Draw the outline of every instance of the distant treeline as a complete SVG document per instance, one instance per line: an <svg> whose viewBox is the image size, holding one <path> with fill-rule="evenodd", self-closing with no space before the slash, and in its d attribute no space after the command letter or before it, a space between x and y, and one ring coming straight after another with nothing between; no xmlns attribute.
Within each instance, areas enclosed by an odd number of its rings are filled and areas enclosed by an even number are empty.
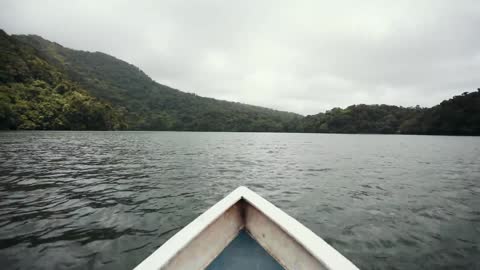
<svg viewBox="0 0 480 270"><path fill-rule="evenodd" d="M151 130L228 131L290 132L359 133L443 134L454 135L480 135L480 91L462 94L431 108L408 108L384 105L354 105L344 109L335 108L327 112L305 117L293 113L278 111L266 108L202 97L184 92L156 83L138 68L106 54L72 50L37 36L10 36L0 30L0 129L9 130L25 129L58 130Z"/></svg>
<svg viewBox="0 0 480 270"><path fill-rule="evenodd" d="M325 113L320 113L316 115L306 117L300 120L299 131L308 132L331 133L364 133L397 134L424 134L459 135L480 135L480 88L475 92L464 92L463 94L442 102L438 105L431 108L412 107L408 108L385 105L353 105L343 109L339 108L335 108Z"/></svg>

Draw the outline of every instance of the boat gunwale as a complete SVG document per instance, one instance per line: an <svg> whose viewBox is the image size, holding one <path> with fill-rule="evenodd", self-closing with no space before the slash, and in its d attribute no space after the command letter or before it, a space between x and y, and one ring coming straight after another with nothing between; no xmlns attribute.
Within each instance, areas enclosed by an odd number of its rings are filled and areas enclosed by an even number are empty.
<svg viewBox="0 0 480 270"><path fill-rule="evenodd" d="M184 248L209 226L219 218L230 208L242 199L243 189L238 188L212 206L179 231L169 239L161 246L134 268L136 270L141 270L160 269L165 266Z"/></svg>
<svg viewBox="0 0 480 270"><path fill-rule="evenodd" d="M207 210L178 232L133 269L140 270L160 269L165 266L184 248L200 234L211 224L217 220L226 211L242 199L254 207L284 231L288 235L296 241L308 252L328 269L335 269L358 270L356 266L321 238L295 219L259 195L244 186L240 186L228 195Z"/></svg>
<svg viewBox="0 0 480 270"><path fill-rule="evenodd" d="M328 269L358 270L358 268L338 251L331 246L324 240L305 226L295 219L256 193L245 187L243 199L254 207L274 223L282 229L285 233L291 237L316 259L324 265Z"/></svg>

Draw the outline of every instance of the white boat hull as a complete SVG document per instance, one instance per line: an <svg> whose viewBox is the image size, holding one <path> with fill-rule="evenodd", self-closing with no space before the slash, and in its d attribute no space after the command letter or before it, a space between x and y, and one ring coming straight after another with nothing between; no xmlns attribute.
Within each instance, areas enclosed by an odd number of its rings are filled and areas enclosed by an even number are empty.
<svg viewBox="0 0 480 270"><path fill-rule="evenodd" d="M358 269L355 265L310 230L278 208L252 191L245 187L239 187L205 212L176 234L135 268L135 270L174 269L206 269L212 262L239 233L243 228L285 269L289 270L298 269Z"/></svg>

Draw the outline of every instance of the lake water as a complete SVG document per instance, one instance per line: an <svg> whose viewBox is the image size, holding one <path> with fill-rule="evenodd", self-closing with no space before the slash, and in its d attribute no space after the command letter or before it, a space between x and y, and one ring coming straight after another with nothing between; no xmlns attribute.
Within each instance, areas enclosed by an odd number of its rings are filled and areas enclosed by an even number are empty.
<svg viewBox="0 0 480 270"><path fill-rule="evenodd" d="M480 269L480 137L411 136L389 135L338 135L314 134L145 132L2 132L0 136L0 264L2 269L131 269L188 223L238 186L246 185L307 226L362 269Z"/></svg>

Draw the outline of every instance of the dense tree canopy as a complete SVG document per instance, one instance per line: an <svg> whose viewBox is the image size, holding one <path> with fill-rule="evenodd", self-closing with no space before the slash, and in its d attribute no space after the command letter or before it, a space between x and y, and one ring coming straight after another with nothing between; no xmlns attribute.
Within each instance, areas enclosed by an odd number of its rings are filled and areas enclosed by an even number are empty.
<svg viewBox="0 0 480 270"><path fill-rule="evenodd" d="M94 97L75 83L71 81L59 70L42 58L35 49L8 36L0 30L0 129L62 129L83 130L87 129L106 130L121 129L126 127L122 111Z"/></svg>
<svg viewBox="0 0 480 270"><path fill-rule="evenodd" d="M202 97L190 93L186 93L155 82L138 68L106 54L72 50L37 36L9 36L0 29L0 129L60 129L83 130L114 130L118 129L155 130L230 131L309 132L338 133L363 133L444 134L480 135L480 91L462 94L431 108L412 107L408 108L385 105L353 105L344 109L335 108L324 113L304 117L297 114L278 111L260 107Z"/></svg>
<svg viewBox="0 0 480 270"><path fill-rule="evenodd" d="M353 105L343 109L339 108L335 108L324 113L306 117L301 120L298 129L304 132L341 133L366 133L389 134L424 134L463 135L480 135L480 89L475 92L466 92L431 108L422 108L418 107L408 108L385 105Z"/></svg>

